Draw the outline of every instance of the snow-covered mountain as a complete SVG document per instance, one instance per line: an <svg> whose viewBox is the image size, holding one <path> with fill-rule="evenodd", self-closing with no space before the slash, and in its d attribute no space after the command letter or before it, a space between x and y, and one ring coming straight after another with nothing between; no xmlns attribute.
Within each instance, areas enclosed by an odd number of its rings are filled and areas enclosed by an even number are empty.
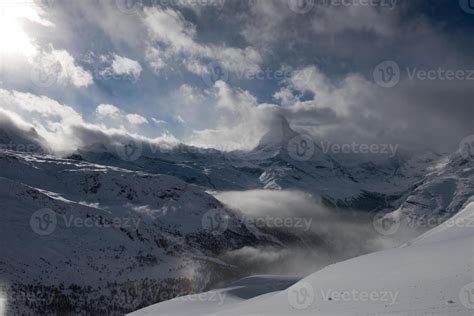
<svg viewBox="0 0 474 316"><path fill-rule="evenodd" d="M426 219L441 217L449 218L457 213L474 194L474 160L459 153L455 153L446 157L430 168L428 173L421 178L414 186L406 200L397 211L408 217L426 217Z"/></svg>
<svg viewBox="0 0 474 316"><path fill-rule="evenodd" d="M406 246L363 256L329 266L292 284L287 278L264 276L244 280L224 288L201 294L178 298L130 314L134 316L148 315L172 316L198 315L349 315L472 315L474 310L474 232L472 225L474 218L474 202L471 202L452 219L459 225L443 224L419 237Z"/></svg>
<svg viewBox="0 0 474 316"><path fill-rule="evenodd" d="M0 226L2 256L0 260L0 279L5 288L0 289L0 298L5 297L10 312L57 313L79 310L86 314L124 313L179 296L199 292L248 275L249 271L238 262L227 262L221 254L247 247L269 246L278 248L328 246L316 231L303 234L277 229L260 229L243 220L241 213L224 205L212 196L208 191L281 190L298 190L319 198L327 205L360 211L383 211L389 222L399 223L400 219L429 214L439 224L457 213L473 195L474 177L472 161L458 154L441 160L439 155L430 152L418 153L401 151L392 157L349 155L331 155L316 140L293 131L285 119L277 117L274 126L254 150L247 152L224 152L181 145L163 148L144 143L92 143L65 158L44 154L50 152L34 130L1 129L1 140L12 146L0 149L0 198L4 206ZM284 289L298 280L264 277L264 286L259 278L252 278L233 285L243 297ZM22 151L15 144L32 144Z"/></svg>
<svg viewBox="0 0 474 316"><path fill-rule="evenodd" d="M5 289L0 295L6 297L10 312L58 313L80 309L89 314L122 313L176 296L208 288L217 282L245 275L239 268L216 260L219 253L249 245L278 245L277 239L243 223L237 213L226 208L217 200L197 187L170 176L155 175L50 156L1 150L0 155L0 198L3 204L0 225L0 239L2 254L0 261L0 278Z"/></svg>
<svg viewBox="0 0 474 316"><path fill-rule="evenodd" d="M384 222L384 230L389 234L397 234L401 235L410 233L423 233L449 220L466 205L474 195L474 161L471 156L466 156L459 151L440 160L434 165L428 169L428 173L426 174L410 188L407 195L402 199L402 203L396 210L385 215L381 214L380 221Z"/></svg>
<svg viewBox="0 0 474 316"><path fill-rule="evenodd" d="M336 157L322 148L321 143L307 135L298 133L291 128L285 118L277 117L272 124L273 128L262 138L259 144L254 150L247 152L222 152L212 149L201 149L182 144L171 148L164 148L145 143L136 144L140 152L131 159L123 159L121 152L124 144L111 144L95 143L83 148L71 157L102 164L155 173L171 175L209 190L221 191L259 189L298 189L321 197L327 203L338 207L369 211L398 206L396 201L404 196L407 192L428 170L441 156L431 152L412 152L400 150L392 157L381 155L342 154Z"/></svg>

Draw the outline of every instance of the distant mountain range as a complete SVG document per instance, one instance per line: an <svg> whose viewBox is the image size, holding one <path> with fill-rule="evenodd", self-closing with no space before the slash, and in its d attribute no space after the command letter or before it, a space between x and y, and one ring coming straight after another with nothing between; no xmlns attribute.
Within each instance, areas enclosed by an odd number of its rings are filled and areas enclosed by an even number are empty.
<svg viewBox="0 0 474 316"><path fill-rule="evenodd" d="M327 152L309 136L296 133L284 118L278 118L254 150L227 152L181 145L170 148L160 148L131 139L123 142L90 144L65 157L56 157L34 130L16 130L12 125L4 124L0 130L0 143L7 145L0 149L0 191L3 213L0 229L2 256L0 260L0 275L10 310L14 312L58 313L80 309L90 314L125 313L180 295L198 292L246 275L245 271L231 262L224 262L218 256L224 252L248 246L267 245L282 247L304 242L291 232L253 227L241 221L242 214L225 206L211 195L209 191L248 190L254 189L277 190L296 189L319 197L327 205L343 211L382 213L392 222L422 216L446 220L463 208L474 193L474 160L459 153L443 156L430 152L416 153L400 149L393 157L381 155L335 155Z"/></svg>

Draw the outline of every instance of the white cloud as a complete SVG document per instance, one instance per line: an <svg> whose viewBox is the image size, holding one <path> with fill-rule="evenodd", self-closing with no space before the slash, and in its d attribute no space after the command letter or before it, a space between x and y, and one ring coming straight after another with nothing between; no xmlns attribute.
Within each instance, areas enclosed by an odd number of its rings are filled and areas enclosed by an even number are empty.
<svg viewBox="0 0 474 316"><path fill-rule="evenodd" d="M53 27L56 25L50 21L47 17L47 11L43 8L37 2L33 1L18 1L18 6L16 11L19 17L26 18L32 21L47 27ZM9 1L13 3L15 1ZM11 3L10 6L11 8Z"/></svg>
<svg viewBox="0 0 474 316"><path fill-rule="evenodd" d="M146 49L145 54L145 56L153 70L156 72L154 73L159 73L162 69L166 67L166 63L164 54L158 47L154 47L149 45Z"/></svg>
<svg viewBox="0 0 474 316"><path fill-rule="evenodd" d="M158 125L167 124L167 122L163 120L162 120L152 117L151 119L154 123Z"/></svg>
<svg viewBox="0 0 474 316"><path fill-rule="evenodd" d="M116 142L132 139L148 143L154 146L172 146L177 144L178 140L168 131L164 132L160 137L152 138L130 132L122 126L118 128L109 128L102 124L92 124L84 121L83 116L71 107L44 96L39 96L28 93L0 89L0 116L5 118L9 125L1 124L0 129L16 130L20 141L27 140L34 142L41 142L41 146L48 147L54 152L60 154L73 151L80 148L92 146L99 143L114 152ZM99 106L95 113L108 115L117 113L113 105L104 104ZM129 114L121 117L130 118L134 123L141 122L146 119L136 114ZM121 110L120 115L124 115Z"/></svg>
<svg viewBox="0 0 474 316"><path fill-rule="evenodd" d="M163 68L168 62L180 60L188 71L201 75L208 71L206 65L211 61L218 61L226 70L235 72L239 71L257 72L260 68L262 58L258 52L250 46L243 49L211 44L206 45L196 42L196 26L186 20L180 12L167 8L154 7L145 9L145 17L143 21L147 28L150 40L149 48L147 49L146 56L152 67L157 71Z"/></svg>
<svg viewBox="0 0 474 316"><path fill-rule="evenodd" d="M0 49L3 55L13 55L20 54L28 58L37 53L37 47L34 40L27 34L21 21L24 19L39 24L40 26L51 27L55 25L45 18L46 13L35 1L10 1L0 0Z"/></svg>
<svg viewBox="0 0 474 316"><path fill-rule="evenodd" d="M39 72L39 79L42 76L46 76L53 80L50 84L57 83L65 85L70 84L79 87L86 87L93 84L93 78L91 74L80 66L76 64L74 57L66 50L57 50L51 47L50 52L43 51L39 53L33 58L31 60L32 67Z"/></svg>
<svg viewBox="0 0 474 316"><path fill-rule="evenodd" d="M245 150L252 149L257 146L260 140L269 130L269 125L278 111L277 106L269 104L258 104L256 98L247 91L233 88L223 81L219 81L215 83L214 99L215 109L219 114L216 127L200 130L195 130L192 135L188 140L190 144L201 147L209 147L227 151L242 149Z"/></svg>
<svg viewBox="0 0 474 316"><path fill-rule="evenodd" d="M365 93L370 93L373 89L373 84L358 74L351 74L342 79L340 82L334 83L330 80L315 66L308 66L295 72L288 81L288 85L275 94L274 97L282 101L283 105L290 106L291 110L296 111L314 109L328 109L342 116L348 115L352 107L361 110L361 98L365 97ZM294 92L299 93L310 92L314 94L314 98L307 101L300 101L292 96Z"/></svg>
<svg viewBox="0 0 474 316"><path fill-rule="evenodd" d="M42 118L71 123L82 123L82 115L69 106L63 105L45 96L38 96L30 93L26 93L15 91L8 91L0 88L0 105L2 108L10 110L17 113L23 114L22 117L31 117L31 115L37 115Z"/></svg>
<svg viewBox="0 0 474 316"><path fill-rule="evenodd" d="M292 90L287 87L283 87L273 95L273 98L279 101L283 106L287 106L292 105L297 102L297 98L294 94Z"/></svg>
<svg viewBox="0 0 474 316"><path fill-rule="evenodd" d="M15 76L23 76L27 80L31 79L33 83L43 88L48 88L55 84L64 85L71 85L79 87L87 87L93 83L92 75L75 62L74 57L65 49L54 49L52 45L44 50L46 43L41 43L43 38L37 35L40 31L55 34L60 31L48 18L48 11L36 1L29 0L27 1L9 1L0 5L0 50L2 54L2 71ZM26 26L25 20L32 23L37 32L31 32ZM25 65L30 66L29 72L20 68ZM50 38L49 34L44 38Z"/></svg>
<svg viewBox="0 0 474 316"><path fill-rule="evenodd" d="M126 113L114 105L110 104L100 104L96 109L96 113L98 117L102 119L107 118L113 119L115 125L119 121L123 121L133 125L141 125L149 123L146 118L138 114L134 114Z"/></svg>
<svg viewBox="0 0 474 316"><path fill-rule="evenodd" d="M228 3L217 21L210 21L208 17L192 15L192 24L176 9L146 8L144 14L125 19L115 6L113 1L100 2L93 6L85 4L81 1L68 3L68 7L58 8L54 21L59 27L53 27L46 14L33 13L23 16L38 28L28 33L17 33L18 28L3 28L3 35L16 41L19 47L29 47L33 53L28 62L14 64L6 62L1 65L11 70L3 79L8 87L20 86L25 89L29 82L29 62L56 76L61 88L67 85L87 87L93 84L92 76L72 48L84 47L83 43L72 42L68 40L72 32L82 27L87 34L91 29L100 31L98 36L109 39L98 44L96 52L115 52L129 57L144 53L144 58L157 73L168 66L175 73L180 73L179 65L196 74L206 74L208 62L218 61L229 71L256 69L262 65L262 44L275 43L279 49L268 49L272 56L268 67L276 68L287 62L295 67L313 62L329 72L324 74L316 67L303 68L316 71L311 78L304 79L294 76L273 95L294 127L308 127L316 136L339 132L347 137L360 134L366 137L383 137L392 134L394 139L407 138L423 143L452 142L469 132L472 107L467 104L470 99L469 81L435 82L416 82L412 80L410 85L401 82L397 87L381 92L369 80L354 74L342 74L352 71L371 76L372 69L381 57L390 58L384 45L368 46L367 42L389 41L402 68L405 60L421 69L442 66L445 56L452 56L445 62L449 69L463 69L469 60L468 52L459 48L447 33L430 25L430 19L418 17L414 21L408 16L402 24L398 18L405 6L389 11L371 7L355 8L316 7L310 14L298 15L288 9L287 0L279 1L256 1L236 14L232 3ZM138 87L148 101L160 95L160 116L170 121L169 128L176 128L182 136L191 130L197 130L190 138L203 146L222 146L227 144L232 148L249 148L258 142L259 135L265 132L264 118L270 115L250 93L229 87L222 86L202 91L188 85L182 85L176 95L164 95L162 90L152 91L155 85L146 83ZM133 61L113 53L105 56L104 64L118 72L141 76L143 71ZM103 100L104 94L113 93L119 100L126 92L110 82L114 91L90 89L87 96L81 95L80 100ZM54 130L60 123L44 113L26 111L19 106L27 118L31 113L40 122L46 119L50 120L44 127ZM100 124L111 123L133 129L122 110L116 122L107 122L114 114L98 116ZM66 89L62 91L53 88L48 94L67 99L78 99L80 91ZM61 49L44 49L44 40L59 41ZM272 83L252 86L267 95ZM72 14L84 17L80 23L62 23L71 20ZM216 25L223 28L204 34L200 32ZM187 124L175 124L174 115L179 115ZM246 49L238 32L253 46ZM166 86L176 90L176 83L169 80ZM455 110L446 110L447 99ZM397 36L386 38L392 34L405 36L403 41ZM343 79L332 80L329 76L340 76ZM426 47L434 53L426 56ZM152 124L164 124L148 118ZM441 125L450 127L444 129L434 128ZM118 56L115 68L113 56ZM29 22L16 25L23 26L29 26ZM122 49L132 54L122 54ZM348 40L338 41L340 37Z"/></svg>
<svg viewBox="0 0 474 316"><path fill-rule="evenodd" d="M324 267L336 260L340 261L366 253L399 246L400 242L394 239L382 236L374 231L371 220L360 214L355 214L349 219L346 213L337 212L321 202L319 198L303 192L291 190L252 190L248 191L222 192L216 194L216 198L231 209L239 210L246 219L271 219L277 218L298 219L301 225L290 225L286 228L299 235L304 232L308 239L314 238L322 241L325 246L310 250L308 248L295 245L292 249L284 249L260 247L256 248L246 247L228 252L224 257L232 262L245 262L257 268L263 266L266 272L271 265L270 273L291 274L310 273L319 267Z"/></svg>
<svg viewBox="0 0 474 316"><path fill-rule="evenodd" d="M109 104L101 104L97 107L96 112L99 116L105 117L118 118L121 116L121 112L116 106Z"/></svg>
<svg viewBox="0 0 474 316"><path fill-rule="evenodd" d="M69 136L64 136L69 134L69 127L73 125L79 125L84 124L82 115L69 106L61 104L56 101L44 96L39 96L28 93L0 89L0 108L15 114L23 120L24 124L28 124L38 132L42 137L46 139L52 150L63 149L74 147L74 138Z"/></svg>
<svg viewBox="0 0 474 316"><path fill-rule="evenodd" d="M178 92L180 96L181 96L183 101L187 106L191 105L195 105L206 100L206 98L202 93L201 91L194 87L188 84L184 84L179 87Z"/></svg>
<svg viewBox="0 0 474 316"><path fill-rule="evenodd" d="M180 115L176 115L175 117L174 115L174 119L177 123L181 124L185 123L185 121Z"/></svg>
<svg viewBox="0 0 474 316"><path fill-rule="evenodd" d="M1 128L0 139L0 146L4 149L32 152L50 152L47 142L38 134L34 127L24 122L22 118L15 113L4 110L0 108L0 124Z"/></svg>
<svg viewBox="0 0 474 316"><path fill-rule="evenodd" d="M126 117L127 120L130 124L137 125L147 124L148 122L148 120L142 116L137 114L127 114Z"/></svg>
<svg viewBox="0 0 474 316"><path fill-rule="evenodd" d="M142 67L141 66L137 61L124 57L115 54L113 56L113 60L112 65L111 67L114 73L118 75L128 75L133 76L136 81L139 78L142 71Z"/></svg>
<svg viewBox="0 0 474 316"><path fill-rule="evenodd" d="M401 30L398 8L392 7L398 5L396 0L392 4L387 1L381 1L386 5L344 5L344 1L340 1L340 5L325 5L320 1L315 1L315 7L307 15L296 14L288 8L288 0L281 1L253 1L248 12L242 12L241 19L246 22L242 24L241 33L249 42L258 47L269 49L271 45L280 45L282 41L286 41L288 45L300 40L305 41L319 41L318 35L326 36L338 34L344 32L370 32L376 35L388 37L395 35Z"/></svg>

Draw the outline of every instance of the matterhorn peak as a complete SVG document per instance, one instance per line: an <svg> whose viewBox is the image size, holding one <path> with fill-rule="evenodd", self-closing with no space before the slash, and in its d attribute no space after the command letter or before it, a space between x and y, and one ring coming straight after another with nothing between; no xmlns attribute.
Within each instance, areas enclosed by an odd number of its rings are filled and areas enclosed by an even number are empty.
<svg viewBox="0 0 474 316"><path fill-rule="evenodd" d="M268 124L269 128L267 133L262 137L257 148L258 149L279 146L286 146L290 140L299 134L291 128L289 123L287 119L281 114L275 114L270 120Z"/></svg>

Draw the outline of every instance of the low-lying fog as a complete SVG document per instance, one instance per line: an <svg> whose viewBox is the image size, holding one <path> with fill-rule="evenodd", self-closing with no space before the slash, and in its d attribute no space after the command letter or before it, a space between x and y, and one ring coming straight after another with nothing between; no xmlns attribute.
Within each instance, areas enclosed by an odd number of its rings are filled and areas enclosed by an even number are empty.
<svg viewBox="0 0 474 316"><path fill-rule="evenodd" d="M214 194L220 201L230 208L240 211L249 223L253 223L259 228L290 232L300 238L299 242L284 242L285 247L246 247L226 253L222 258L228 262L238 263L249 269L249 274L278 274L303 276L316 271L330 264L371 252L399 246L404 242L398 237L390 237L382 235L375 230L373 224L373 214L352 210L338 210L323 205L319 198L302 192L296 191L251 190L238 192L219 192Z"/></svg>

